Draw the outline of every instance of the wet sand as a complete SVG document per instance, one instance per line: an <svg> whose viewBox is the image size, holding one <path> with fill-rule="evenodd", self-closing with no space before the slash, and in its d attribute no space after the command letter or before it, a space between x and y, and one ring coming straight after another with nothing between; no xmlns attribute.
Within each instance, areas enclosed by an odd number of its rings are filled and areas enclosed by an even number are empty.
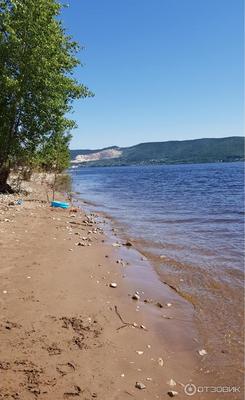
<svg viewBox="0 0 245 400"><path fill-rule="evenodd" d="M0 203L0 273L1 277L0 296L1 317L0 322L0 341L1 345L0 368L0 399L68 399L72 398L109 400L114 399L160 399L169 398L169 391L178 392L178 399L189 398L184 392L184 386L190 382L200 385L209 383L209 374L202 365L203 357L197 353L203 347L195 329L192 306L157 279L153 269L141 255L131 247L115 246L116 241L122 244L119 238L106 235L92 217L79 210L51 209L47 203L44 189L33 185L34 190L22 205L9 205L6 199ZM220 395L208 393L194 395L197 399L243 398L236 394ZM136 290L140 300L131 299ZM143 384L143 389L135 388L136 382ZM117 284L116 288L109 287L112 282ZM44 202L35 201L42 198Z"/></svg>

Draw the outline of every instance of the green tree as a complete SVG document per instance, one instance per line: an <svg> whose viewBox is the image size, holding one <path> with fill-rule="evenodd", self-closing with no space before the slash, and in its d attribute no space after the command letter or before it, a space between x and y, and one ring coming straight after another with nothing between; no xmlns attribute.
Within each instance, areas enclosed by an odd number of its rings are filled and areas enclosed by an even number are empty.
<svg viewBox="0 0 245 400"><path fill-rule="evenodd" d="M36 161L36 165L43 170L48 172L52 171L54 175L52 187L53 191L53 201L55 194L55 190L62 190L62 186L70 185L70 178L67 174L63 175L59 175L63 170L69 166L70 157L70 153L68 145L70 140L70 135L63 135L57 133L49 138L39 151L37 153L34 162Z"/></svg>
<svg viewBox="0 0 245 400"><path fill-rule="evenodd" d="M66 117L72 106L73 100L91 95L90 91L84 86L78 83L72 75L73 69L80 64L76 56L79 49L78 45L66 34L59 17L61 6L57 0L0 0L0 191L6 189L6 183L11 167L41 147L50 142L54 137L69 138L69 131L75 126L75 122Z"/></svg>
<svg viewBox="0 0 245 400"><path fill-rule="evenodd" d="M34 164L42 170L49 172L53 172L60 173L69 166L70 158L70 152L68 147L70 140L70 135L55 134L55 135L48 138L48 139L37 152L34 158Z"/></svg>

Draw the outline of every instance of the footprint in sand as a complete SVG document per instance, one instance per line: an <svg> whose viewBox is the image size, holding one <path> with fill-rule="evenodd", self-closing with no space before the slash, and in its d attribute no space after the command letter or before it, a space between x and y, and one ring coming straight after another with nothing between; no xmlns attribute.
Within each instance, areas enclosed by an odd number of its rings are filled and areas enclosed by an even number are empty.
<svg viewBox="0 0 245 400"><path fill-rule="evenodd" d="M75 371L76 369L75 365L73 363L69 362L61 364L57 364L56 369L59 374L63 376L64 376Z"/></svg>

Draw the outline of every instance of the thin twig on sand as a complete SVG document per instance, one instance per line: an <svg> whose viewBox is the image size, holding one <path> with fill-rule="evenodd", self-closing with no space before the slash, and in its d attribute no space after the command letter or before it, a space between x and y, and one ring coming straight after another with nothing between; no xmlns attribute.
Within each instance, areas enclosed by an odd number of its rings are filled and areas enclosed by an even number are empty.
<svg viewBox="0 0 245 400"><path fill-rule="evenodd" d="M142 329L141 326L137 325L136 323L132 323L124 321L124 320L118 310L118 307L115 305L114 307L116 314L119 318L120 320L123 324L123 325L116 329L118 330L122 329L122 328L130 326L135 328Z"/></svg>
<svg viewBox="0 0 245 400"><path fill-rule="evenodd" d="M126 390L125 389L125 393L131 396L132 397L134 397L134 395L129 392Z"/></svg>

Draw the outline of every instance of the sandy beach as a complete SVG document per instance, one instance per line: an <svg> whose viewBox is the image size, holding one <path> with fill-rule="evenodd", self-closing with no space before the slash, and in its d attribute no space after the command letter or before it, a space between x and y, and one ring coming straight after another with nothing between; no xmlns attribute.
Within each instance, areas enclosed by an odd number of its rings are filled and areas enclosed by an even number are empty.
<svg viewBox="0 0 245 400"><path fill-rule="evenodd" d="M72 398L109 400L114 399L162 399L177 395L179 399L190 397L184 393L184 386L190 382L202 384L209 372L202 369L201 357L198 352L203 348L192 321L192 306L158 280L146 259L131 247L123 244L113 231L108 235L111 230L107 223L93 215L86 215L82 210L72 207L67 210L50 208L43 187L32 184L32 193L27 196L8 196L0 199L0 272L1 276L0 299L1 314L0 327L1 356L0 361L0 399L68 399ZM195 398L207 398L206 394L196 394ZM209 393L208 398L218 398L216 394ZM19 198L23 198L23 204L15 204Z"/></svg>

